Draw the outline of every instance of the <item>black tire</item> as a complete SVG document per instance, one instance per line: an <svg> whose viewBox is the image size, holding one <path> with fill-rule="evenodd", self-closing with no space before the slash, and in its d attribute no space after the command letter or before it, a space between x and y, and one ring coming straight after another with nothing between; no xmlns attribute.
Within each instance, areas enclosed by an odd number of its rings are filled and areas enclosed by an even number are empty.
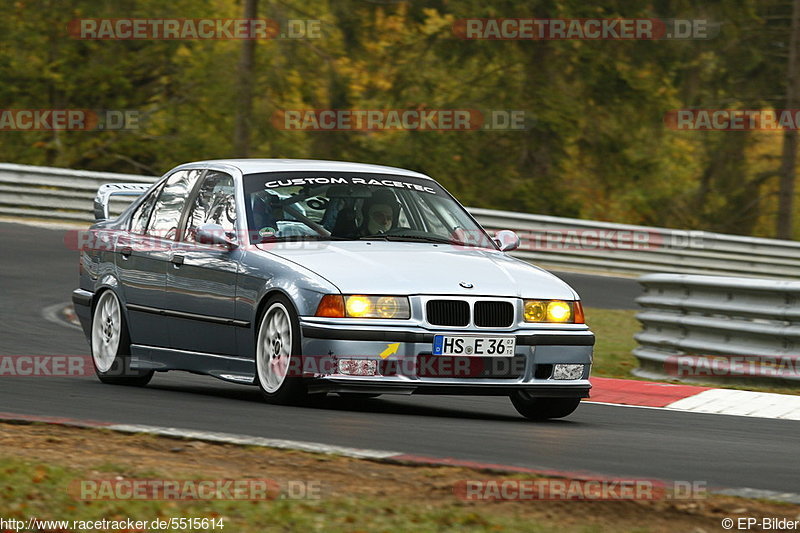
<svg viewBox="0 0 800 533"><path fill-rule="evenodd" d="M512 403L518 412L523 416L529 419L538 421L566 417L575 411L579 405L581 400L580 398L537 398L524 391L516 391L510 397Z"/></svg>
<svg viewBox="0 0 800 533"><path fill-rule="evenodd" d="M282 295L275 295L268 300L259 318L256 333L256 380L264 398L268 403L285 405L300 404L308 401L308 392L306 380L299 375L302 361L300 329L298 315L290 301ZM283 315L291 337L287 340L283 334L270 334L270 321L279 320L276 315ZM283 364L286 371L281 379L280 365ZM290 345L285 354L286 345Z"/></svg>
<svg viewBox="0 0 800 533"><path fill-rule="evenodd" d="M117 296L112 290L107 290L100 293L92 314L92 322L90 340L90 346L95 373L100 381L106 384L133 386L144 386L149 383L154 373L152 370L148 371L133 370L130 366L130 357L131 347L130 336L124 314ZM103 324L108 305L112 306L115 310L113 321L118 323L118 330L111 324L107 323L104 329ZM113 328L116 333L107 335ZM113 359L109 368L108 363L113 355ZM119 339L111 342L111 337Z"/></svg>

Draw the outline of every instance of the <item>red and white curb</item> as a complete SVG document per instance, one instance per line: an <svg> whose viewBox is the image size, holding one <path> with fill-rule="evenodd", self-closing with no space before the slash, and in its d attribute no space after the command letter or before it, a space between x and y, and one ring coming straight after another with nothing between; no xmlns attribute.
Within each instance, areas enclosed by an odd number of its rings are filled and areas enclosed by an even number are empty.
<svg viewBox="0 0 800 533"><path fill-rule="evenodd" d="M61 303L48 306L42 309L42 317L47 321L74 329L82 330L80 323L75 313L73 305L68 303Z"/></svg>
<svg viewBox="0 0 800 533"><path fill-rule="evenodd" d="M681 411L791 420L800 420L800 396L727 389L720 389L679 384L670 384L642 381L593 377L592 382L591 398L585 401L596 403L642 407L662 408Z"/></svg>
<svg viewBox="0 0 800 533"><path fill-rule="evenodd" d="M0 412L0 422L23 424L48 424L71 427L101 429L130 434L146 434L184 440L196 440L215 443L273 448L327 454L386 463L416 466L446 466L466 468L497 474L522 474L581 481L602 481L607 482L631 479L580 471L565 471L550 469L539 469L450 458L419 456L395 451L366 449L331 445L320 443L258 437L246 435L203 431L187 429L144 425L120 424L89 420ZM713 494L763 499L788 503L800 504L800 494L748 488L708 487L707 492ZM668 487L671 483L665 480L649 479L655 486Z"/></svg>

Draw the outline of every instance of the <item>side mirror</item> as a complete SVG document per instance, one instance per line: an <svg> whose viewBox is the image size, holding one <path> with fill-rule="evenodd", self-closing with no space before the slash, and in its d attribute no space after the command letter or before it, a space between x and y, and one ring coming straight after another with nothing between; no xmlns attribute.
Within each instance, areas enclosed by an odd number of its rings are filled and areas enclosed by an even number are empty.
<svg viewBox="0 0 800 533"><path fill-rule="evenodd" d="M237 247L237 244L227 236L224 230L219 224L208 223L198 227L195 238L197 242L202 244L221 245L226 247L229 249L233 249Z"/></svg>
<svg viewBox="0 0 800 533"><path fill-rule="evenodd" d="M514 231L508 230L501 230L496 233L493 240L499 247L502 252L511 251L517 249L520 245L520 238Z"/></svg>

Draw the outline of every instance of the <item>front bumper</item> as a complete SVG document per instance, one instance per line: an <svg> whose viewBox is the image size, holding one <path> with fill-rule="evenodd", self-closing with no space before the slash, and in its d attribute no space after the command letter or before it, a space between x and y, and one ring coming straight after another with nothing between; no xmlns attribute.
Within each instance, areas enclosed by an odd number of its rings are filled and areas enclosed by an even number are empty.
<svg viewBox="0 0 800 533"><path fill-rule="evenodd" d="M75 311L76 315L87 338L87 340L90 336L92 306L94 293L83 289L77 289L73 291L72 296L73 307Z"/></svg>
<svg viewBox="0 0 800 533"><path fill-rule="evenodd" d="M399 328L374 328L301 320L303 358L318 357L335 361L340 358L377 360L377 376L355 376L332 372L316 374L309 384L310 392L355 392L379 394L436 394L507 395L519 390L525 390L537 397L588 397L591 386L589 378L595 336L585 326L581 329L519 329L512 331L430 331L421 327ZM432 356L433 339L436 334L465 335L512 335L516 337L515 357L489 358ZM557 364L584 364L583 373L579 379L561 380L553 379L553 367Z"/></svg>

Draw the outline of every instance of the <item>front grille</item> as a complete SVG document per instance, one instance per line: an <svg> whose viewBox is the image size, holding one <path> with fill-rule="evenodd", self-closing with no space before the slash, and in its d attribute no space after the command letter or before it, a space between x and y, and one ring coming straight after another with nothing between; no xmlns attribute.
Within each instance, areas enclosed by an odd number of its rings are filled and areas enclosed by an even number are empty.
<svg viewBox="0 0 800 533"><path fill-rule="evenodd" d="M475 325L481 327L508 327L512 325L514 318L514 305L508 302L496 301L479 301L475 303L474 316Z"/></svg>
<svg viewBox="0 0 800 533"><path fill-rule="evenodd" d="M427 303L427 319L430 324L442 326L455 326L460 327L469 325L470 312L468 303L464 301L454 300L432 300Z"/></svg>

